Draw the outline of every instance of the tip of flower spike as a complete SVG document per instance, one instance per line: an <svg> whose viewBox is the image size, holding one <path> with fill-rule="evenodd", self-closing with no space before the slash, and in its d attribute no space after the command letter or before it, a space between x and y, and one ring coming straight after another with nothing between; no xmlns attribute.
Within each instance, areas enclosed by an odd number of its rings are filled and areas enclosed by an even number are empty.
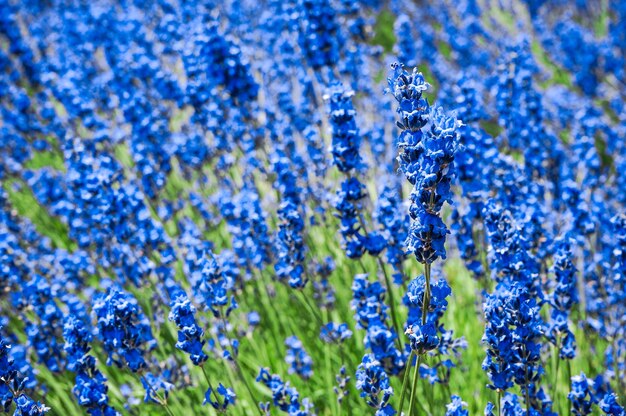
<svg viewBox="0 0 626 416"><path fill-rule="evenodd" d="M354 91L345 87L342 83L338 82L333 82L328 88L321 98L326 101L331 100L335 101L344 100L351 98L355 93Z"/></svg>

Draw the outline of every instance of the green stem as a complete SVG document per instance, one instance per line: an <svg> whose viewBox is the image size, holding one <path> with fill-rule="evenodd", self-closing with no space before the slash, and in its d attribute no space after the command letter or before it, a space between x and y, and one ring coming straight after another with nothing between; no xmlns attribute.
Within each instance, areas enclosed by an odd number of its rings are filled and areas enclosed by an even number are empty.
<svg viewBox="0 0 626 416"><path fill-rule="evenodd" d="M567 360L566 361L566 367L568 382L568 392L572 391L571 390L571 363L569 359ZM565 402L567 403L567 399Z"/></svg>
<svg viewBox="0 0 626 416"><path fill-rule="evenodd" d="M556 362L555 368L554 381L552 395L553 400L556 402L556 395L557 387L559 379L558 375L560 362L559 355L560 343L561 339L559 334L556 339L556 344L554 352L554 358Z"/></svg>
<svg viewBox="0 0 626 416"><path fill-rule="evenodd" d="M261 410L255 405L259 402L255 398L251 388L248 383L245 377L242 369L238 362L229 333L226 319L225 318L224 308L220 312L222 322L231 351L231 356L239 377L242 382L246 388L252 401L252 405L256 407L258 411L262 414Z"/></svg>
<svg viewBox="0 0 626 416"><path fill-rule="evenodd" d="M327 392L328 398L331 399L333 408L334 414L339 414L338 408L339 404L337 400L332 400L331 398L333 397L333 374L331 361L330 344L328 343L324 343L324 351L325 373L325 382L327 386L328 391ZM325 308L323 312L324 316L324 320L328 322L328 312Z"/></svg>
<svg viewBox="0 0 626 416"><path fill-rule="evenodd" d="M324 324L322 318L315 310L304 295L301 290L295 290L295 297L309 312L318 322L321 328Z"/></svg>
<svg viewBox="0 0 626 416"><path fill-rule="evenodd" d="M419 377L419 370L421 363L422 358L422 354L418 355L418 359L413 376L409 406L409 415L414 415L414 409L417 390L417 384Z"/></svg>
<svg viewBox="0 0 626 416"><path fill-rule="evenodd" d="M200 365L200 367L208 384L209 387L213 393L220 408L222 407L221 401L217 392L213 387L208 375L206 372L206 370L203 365Z"/></svg>
<svg viewBox="0 0 626 416"><path fill-rule="evenodd" d="M526 379L525 386L525 397L527 410L527 414L531 415L530 411L532 407L531 405L529 388L530 386L528 370L528 365L526 365L525 370L525 381Z"/></svg>
<svg viewBox="0 0 626 416"><path fill-rule="evenodd" d="M413 359L415 355L415 351L412 349L408 359L407 364L403 378L402 388L401 393L399 407L398 412L402 415L404 401L408 384L410 369L411 371L411 364Z"/></svg>
<svg viewBox="0 0 626 416"><path fill-rule="evenodd" d="M245 285L251 287L254 293L261 301L267 316L281 316L271 299L269 292L268 287L272 282L271 278L261 271L260 272L260 279L254 279L250 282L254 285ZM294 330L291 327L291 321L287 320L286 324L282 319L269 319L269 321L272 326L272 330L273 334L279 334L282 332L285 336ZM268 336L270 337L276 352L281 351L281 348L278 342L278 336L276 335ZM262 289L258 287L262 285Z"/></svg>
<svg viewBox="0 0 626 416"><path fill-rule="evenodd" d="M429 307L430 297L430 287L431 267L431 263L424 263L425 285L425 289L424 296L422 304L422 325L425 325L427 318L427 312ZM415 371L413 376L413 380L411 388L411 394L409 406L409 415L414 411L414 406L417 390L417 384L419 377L419 370L423 356L423 354L419 354L417 363Z"/></svg>
<svg viewBox="0 0 626 416"><path fill-rule="evenodd" d="M434 385L430 384L431 383L426 383L426 387L424 389L424 394L428 403L429 409L435 409L434 401L435 399L435 392ZM430 390L427 393L426 389Z"/></svg>
<svg viewBox="0 0 626 416"><path fill-rule="evenodd" d="M443 381L441 383L444 387L446 391L447 397L451 397L452 395L449 384L449 377L446 376L446 374L445 370L442 370L442 376L439 378ZM439 368L445 368L442 364L441 354L438 354L437 357Z"/></svg>
<svg viewBox="0 0 626 416"><path fill-rule="evenodd" d="M612 348L612 352L614 368L616 383L618 388L617 389L618 391L622 391L626 390L623 385L623 381L620 375L619 362L618 356L617 353L618 349L616 347L616 341L617 341L616 337L613 337L611 341Z"/></svg>

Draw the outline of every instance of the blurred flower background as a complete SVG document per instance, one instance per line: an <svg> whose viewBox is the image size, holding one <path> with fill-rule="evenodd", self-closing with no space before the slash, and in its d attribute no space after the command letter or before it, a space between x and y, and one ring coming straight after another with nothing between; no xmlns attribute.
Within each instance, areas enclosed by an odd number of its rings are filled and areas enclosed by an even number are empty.
<svg viewBox="0 0 626 416"><path fill-rule="evenodd" d="M434 2L389 0L196 1L192 0L0 0L0 412L16 415L308 415L625 415L626 383L626 2L618 1L467 0Z"/></svg>

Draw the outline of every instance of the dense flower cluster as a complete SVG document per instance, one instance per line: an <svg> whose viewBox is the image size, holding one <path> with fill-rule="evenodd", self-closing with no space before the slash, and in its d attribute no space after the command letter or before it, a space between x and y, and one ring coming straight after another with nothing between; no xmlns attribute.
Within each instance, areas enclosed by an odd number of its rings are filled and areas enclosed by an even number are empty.
<svg viewBox="0 0 626 416"><path fill-rule="evenodd" d="M345 323L339 324L332 322L322 327L320 335L320 338L326 342L331 343L341 343L352 336L352 332Z"/></svg>
<svg viewBox="0 0 626 416"><path fill-rule="evenodd" d="M600 408L605 415L623 415L625 411L623 407L617 402L617 397L615 393L611 391L611 387L601 375L593 379L587 378L584 373L580 374L571 378L571 383L572 387L568 397L571 404L571 413L577 415L587 415L592 414L594 405Z"/></svg>
<svg viewBox="0 0 626 416"><path fill-rule="evenodd" d="M305 256L305 247L303 234L304 222L298 210L297 205L290 201L284 201L278 211L278 217L281 222L278 233L278 255L279 259L275 266L277 275L280 280L286 279L291 287L296 288L301 288L306 284L307 280L304 276L304 267L302 266Z"/></svg>
<svg viewBox="0 0 626 416"><path fill-rule="evenodd" d="M375 359L373 355L369 354L364 356L362 362L359 366L356 373L356 388L361 391L361 397L366 398L368 405L376 409L376 416L392 415L396 412L388 402L393 394L393 389L390 385L388 376L379 362Z"/></svg>
<svg viewBox="0 0 626 416"><path fill-rule="evenodd" d="M413 27L409 18L406 14L399 15L394 23L394 31L398 39L398 40L395 46L397 50L395 51L400 61L409 67L415 67L417 63L417 58L418 54L416 50L415 42L415 38L412 33L412 29Z"/></svg>
<svg viewBox="0 0 626 416"><path fill-rule="evenodd" d="M443 331L443 327L439 323L440 318L442 317L448 305L447 298L451 293L451 289L445 280L441 279L430 285L430 296L427 306L424 305L425 297L426 282L424 276L420 276L409 283L406 296L409 309L409 313L406 332L409 338L412 350L416 351L420 354L437 348L440 342L438 331ZM423 323L424 315L426 319Z"/></svg>
<svg viewBox="0 0 626 416"><path fill-rule="evenodd" d="M0 380L3 384L0 384L0 407L4 412L8 412L13 402L15 402L17 407L16 414L31 414L25 410L30 410L35 415L43 415L49 410L46 406L34 401L27 395L19 392L27 386L27 381L21 373L21 369L13 356L14 347L4 337L0 337Z"/></svg>
<svg viewBox="0 0 626 416"><path fill-rule="evenodd" d="M216 318L223 316L227 317L233 309L238 307L235 297L230 292L234 289L235 280L234 276L226 270L222 270L215 256L209 250L201 253L196 253L196 261L190 267L195 269L192 273L191 279L194 283L194 293L199 304L204 306L205 310L210 310Z"/></svg>
<svg viewBox="0 0 626 416"><path fill-rule="evenodd" d="M20 416L37 416L46 414L50 409L44 405L39 402L33 400L27 396L22 394L15 398L16 409L13 415Z"/></svg>
<svg viewBox="0 0 626 416"><path fill-rule="evenodd" d="M80 405L86 408L88 413L92 415L102 415L107 416L120 414L108 405L108 390L107 381L103 374L96 367L96 361L94 357L88 354L91 348L90 345L93 339L90 326L82 319L70 315L65 322L63 333L65 341L64 348L68 357L68 363L67 368L76 373L76 379L73 391Z"/></svg>
<svg viewBox="0 0 626 416"><path fill-rule="evenodd" d="M136 299L126 292L114 288L95 296L93 310L94 317L97 321L97 335L101 340L107 355L107 365L114 363L119 366L126 366L134 372L146 367L145 352L155 347L156 343L152 335L149 321L141 312Z"/></svg>
<svg viewBox="0 0 626 416"><path fill-rule="evenodd" d="M300 0L301 8L301 20L303 27L301 33L299 42L310 65L314 69L333 66L336 62L338 57L338 39L336 35L338 29L335 16L335 12L332 7L329 0Z"/></svg>
<svg viewBox="0 0 626 416"><path fill-rule="evenodd" d="M534 301L523 288L513 286L507 289L501 287L492 295L485 300L485 316L488 321L483 340L488 345L487 356L482 366L489 376L491 381L490 388L504 391L512 387L515 382L526 388L529 383L534 382L541 372L540 367L530 367L537 365L540 355L541 319L539 315L539 308Z"/></svg>
<svg viewBox="0 0 626 416"><path fill-rule="evenodd" d="M393 268L395 272L394 276L396 281L402 281L402 265L406 255L403 244L406 239L408 224L408 217L401 210L398 190L386 185L379 196L375 214L378 222L382 228L382 235L386 241L386 250L385 254L387 261Z"/></svg>
<svg viewBox="0 0 626 416"><path fill-rule="evenodd" d="M345 89L341 84L332 86L327 96L330 104L330 121L332 125L332 152L334 165L348 177L342 182L341 187L337 192L337 198L335 204L341 223L341 233L345 242L346 255L351 258L360 258L369 246L365 243L369 240L362 229L361 208L362 200L366 197L365 188L355 174L361 166L360 144L361 140L355 118L356 112L352 104L353 92ZM383 250L375 248L376 254Z"/></svg>
<svg viewBox="0 0 626 416"><path fill-rule="evenodd" d="M204 336L204 332L198 325L195 318L196 309L192 304L185 292L179 291L172 302L169 317L170 320L175 322L178 332L178 340L176 347L189 354L191 361L196 365L202 365L208 358L203 349L205 343Z"/></svg>
<svg viewBox="0 0 626 416"><path fill-rule="evenodd" d="M440 107L430 107L426 99L421 96L428 86L423 77L415 68L410 74L400 64L394 64L392 74L388 80L390 90L399 104L397 111L400 119L398 126L401 131L397 144L399 151L398 159L401 169L413 187L411 194L411 207L409 211L412 221L406 244L409 251L416 255L419 262L431 263L437 259L446 257L444 243L448 231L439 214L444 202L451 202L451 182L454 175L453 161L458 143L457 128L460 124L455 118L446 116Z"/></svg>
<svg viewBox="0 0 626 416"><path fill-rule="evenodd" d="M556 285L552 295L552 310L548 329L550 340L560 347L559 358L568 359L572 359L575 355L575 336L571 331L568 324L569 313L573 307L578 301L578 295L576 285L576 269L571 259L572 255L570 247L565 241L559 241L554 256L554 263L553 267L556 281Z"/></svg>

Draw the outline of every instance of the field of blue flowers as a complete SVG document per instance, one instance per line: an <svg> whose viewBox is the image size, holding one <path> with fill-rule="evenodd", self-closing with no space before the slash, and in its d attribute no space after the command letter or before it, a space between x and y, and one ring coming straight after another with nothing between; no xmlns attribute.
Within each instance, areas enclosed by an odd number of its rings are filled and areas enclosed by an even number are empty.
<svg viewBox="0 0 626 416"><path fill-rule="evenodd" d="M0 413L19 415L332 415L423 416L626 415L626 2L619 0L464 0L435 2L400 0L0 0Z"/></svg>

